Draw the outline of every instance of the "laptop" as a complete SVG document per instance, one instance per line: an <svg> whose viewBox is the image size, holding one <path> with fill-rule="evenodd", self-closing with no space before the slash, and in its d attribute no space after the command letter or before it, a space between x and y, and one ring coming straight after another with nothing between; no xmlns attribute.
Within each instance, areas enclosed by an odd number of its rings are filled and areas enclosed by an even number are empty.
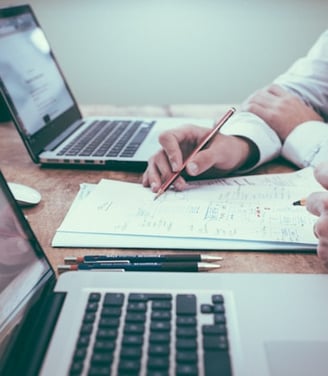
<svg viewBox="0 0 328 376"><path fill-rule="evenodd" d="M0 93L7 105L14 123L33 161L38 164L64 166L76 165L89 167L94 166L123 169L142 170L146 167L148 159L159 149L158 136L165 130L189 123L194 123L210 128L213 124L212 119L161 118L92 117L83 118L73 94L53 53L49 42L29 4L0 9Z"/></svg>
<svg viewBox="0 0 328 376"><path fill-rule="evenodd" d="M327 375L328 333L328 274L195 273L80 271L72 271L61 274L58 279L23 213L15 201L0 171L0 372L2 376L11 375L158 375L289 376Z"/></svg>

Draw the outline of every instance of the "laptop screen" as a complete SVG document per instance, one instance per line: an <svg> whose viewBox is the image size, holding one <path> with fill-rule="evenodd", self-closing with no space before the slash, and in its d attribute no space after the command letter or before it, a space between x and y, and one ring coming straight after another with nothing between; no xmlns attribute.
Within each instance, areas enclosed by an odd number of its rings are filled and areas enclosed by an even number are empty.
<svg viewBox="0 0 328 376"><path fill-rule="evenodd" d="M65 83L52 57L49 45L43 32L30 13L24 13L0 19L0 75L6 90L10 97L15 107L15 111L21 122L22 128L26 135L31 136L62 114L73 105L73 101L65 85Z"/></svg>
<svg viewBox="0 0 328 376"><path fill-rule="evenodd" d="M28 224L20 210L14 202L4 179L0 171L0 308L0 360L8 344L12 339L12 335L16 326L20 321L27 307L32 296L38 289L41 282L45 281L52 270L49 265L36 240Z"/></svg>
<svg viewBox="0 0 328 376"><path fill-rule="evenodd" d="M64 132L70 132L70 126L76 127L81 119L81 113L50 47L45 35L30 6L22 5L0 9L0 92L10 110L11 116L33 160L37 163L39 153L50 148Z"/></svg>

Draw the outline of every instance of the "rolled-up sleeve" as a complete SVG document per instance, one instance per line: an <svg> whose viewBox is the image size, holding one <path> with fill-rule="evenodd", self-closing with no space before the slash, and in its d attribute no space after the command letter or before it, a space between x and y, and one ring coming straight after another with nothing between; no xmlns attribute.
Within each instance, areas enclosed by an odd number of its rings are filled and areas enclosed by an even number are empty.
<svg viewBox="0 0 328 376"><path fill-rule="evenodd" d="M328 29L318 39L306 56L296 61L287 72L278 77L274 82L279 85L300 97L304 102L310 106L323 118L324 122L310 121L301 124L293 130L285 140L282 150L282 156L299 167L314 166L323 161L328 161L328 54Z"/></svg>
<svg viewBox="0 0 328 376"><path fill-rule="evenodd" d="M251 140L257 147L259 151L259 159L255 165L246 170L242 170L245 172L254 168L279 156L281 151L281 143L279 138L275 132L259 117L249 112L238 112L230 119L226 126L222 128L222 134L231 135L242 137Z"/></svg>
<svg viewBox="0 0 328 376"><path fill-rule="evenodd" d="M286 139L282 149L282 156L286 159L292 162L297 166L301 168L309 166L315 166L324 161L328 161L328 124L316 121L308 121L294 129Z"/></svg>

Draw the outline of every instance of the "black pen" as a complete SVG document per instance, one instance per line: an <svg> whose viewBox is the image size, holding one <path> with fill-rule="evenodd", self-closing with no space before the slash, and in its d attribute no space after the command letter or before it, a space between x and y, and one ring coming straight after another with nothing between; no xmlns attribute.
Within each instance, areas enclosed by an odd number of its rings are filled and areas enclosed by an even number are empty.
<svg viewBox="0 0 328 376"><path fill-rule="evenodd" d="M97 255L73 256L69 256L64 258L65 262L70 264L75 263L94 263L101 262L101 263L117 261L128 261L132 263L139 262L192 262L214 262L222 260L222 257L218 256L198 254L169 254L147 255Z"/></svg>
<svg viewBox="0 0 328 376"><path fill-rule="evenodd" d="M202 262L198 263L198 262L183 262L174 263L176 262L160 263L135 263L131 264L121 263L113 262L115 263L83 263L72 265L58 265L58 272L68 271L89 270L113 270L119 269L125 271L148 271L183 272L195 272L208 271L220 268L219 264L204 263Z"/></svg>

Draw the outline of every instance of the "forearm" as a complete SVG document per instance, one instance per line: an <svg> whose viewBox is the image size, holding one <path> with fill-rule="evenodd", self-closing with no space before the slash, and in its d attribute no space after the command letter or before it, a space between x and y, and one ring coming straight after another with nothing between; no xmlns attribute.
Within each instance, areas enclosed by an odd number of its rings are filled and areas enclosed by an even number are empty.
<svg viewBox="0 0 328 376"><path fill-rule="evenodd" d="M238 173L243 173L252 170L266 162L267 162L279 156L282 145L276 133L259 117L249 112L237 112L229 122L229 126L221 130L223 134L232 135L240 137L249 140L249 146L250 152L249 157L246 162L238 171Z"/></svg>

